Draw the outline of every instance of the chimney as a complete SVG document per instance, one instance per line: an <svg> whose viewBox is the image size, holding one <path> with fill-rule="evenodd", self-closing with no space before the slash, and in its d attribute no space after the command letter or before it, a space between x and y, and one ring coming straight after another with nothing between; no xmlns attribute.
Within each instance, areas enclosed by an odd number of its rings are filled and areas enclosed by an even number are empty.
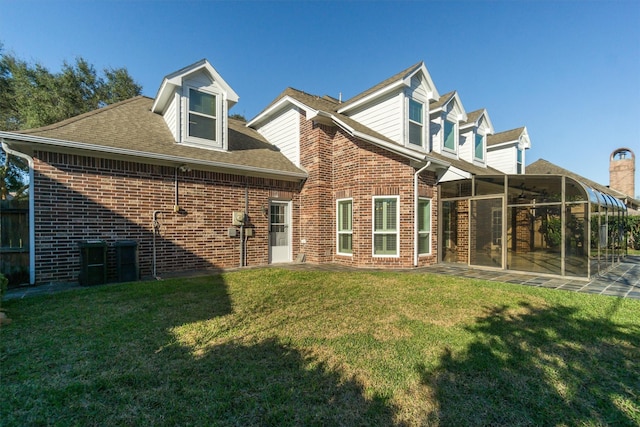
<svg viewBox="0 0 640 427"><path fill-rule="evenodd" d="M610 182L609 187L631 197L635 197L635 190L634 186L635 174L635 157L633 152L627 148L618 148L611 153L610 160L610 164L609 168L610 176Z"/></svg>

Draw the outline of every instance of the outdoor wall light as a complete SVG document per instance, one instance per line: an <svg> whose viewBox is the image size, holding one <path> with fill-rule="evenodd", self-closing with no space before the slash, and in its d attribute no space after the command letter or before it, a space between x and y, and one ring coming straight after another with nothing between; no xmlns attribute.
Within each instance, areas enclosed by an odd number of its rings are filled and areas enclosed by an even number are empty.
<svg viewBox="0 0 640 427"><path fill-rule="evenodd" d="M262 205L262 212L264 216L267 216L269 211L268 206L264 205Z"/></svg>

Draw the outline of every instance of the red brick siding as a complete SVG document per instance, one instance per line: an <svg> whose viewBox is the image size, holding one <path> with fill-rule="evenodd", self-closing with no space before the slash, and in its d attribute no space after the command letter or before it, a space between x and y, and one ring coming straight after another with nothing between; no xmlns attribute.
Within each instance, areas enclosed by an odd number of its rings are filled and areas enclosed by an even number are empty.
<svg viewBox="0 0 640 427"><path fill-rule="evenodd" d="M245 211L245 188L248 194L249 227L254 228L254 236L247 239L247 265L263 265L268 263L268 218L263 213L263 206L268 206L270 198L293 199L295 208L298 183L202 171L178 172L179 204L182 210L176 214L173 209L175 200L175 169L171 167L39 151L35 156L34 170L36 255L36 279L39 283L57 281L77 281L80 268L78 242L95 239L108 242L108 280L115 280L115 250L112 245L119 240L136 240L139 244L139 253L141 276L152 275L153 212L159 210L160 234L156 238L156 265L158 274L186 270L237 267L240 263L240 238L228 236L232 211ZM294 207L293 221L298 221Z"/></svg>
<svg viewBox="0 0 640 427"><path fill-rule="evenodd" d="M411 267L414 263L414 221L415 211L413 179L415 171L407 159L348 135L338 128L315 124L301 116L301 166L310 174L301 193L302 219L301 238L307 240L304 249L308 261L318 263L331 261L344 264L365 267ZM378 257L372 255L372 197L381 195L399 196L400 212L400 252L398 257ZM353 255L336 255L336 199L353 198ZM437 224L436 219L437 193L434 173L424 172L419 179L419 195L432 198L432 254L419 257L419 265L435 264L437 257Z"/></svg>

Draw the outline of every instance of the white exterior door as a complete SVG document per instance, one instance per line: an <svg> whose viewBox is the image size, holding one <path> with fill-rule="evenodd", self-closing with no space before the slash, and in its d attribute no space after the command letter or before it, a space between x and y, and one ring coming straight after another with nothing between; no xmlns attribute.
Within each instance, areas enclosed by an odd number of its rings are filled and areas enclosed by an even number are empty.
<svg viewBox="0 0 640 427"><path fill-rule="evenodd" d="M270 204L269 216L270 220L269 245L270 263L274 263L291 262L292 258L291 241L291 229L290 225L291 219L291 202L286 202L272 201Z"/></svg>

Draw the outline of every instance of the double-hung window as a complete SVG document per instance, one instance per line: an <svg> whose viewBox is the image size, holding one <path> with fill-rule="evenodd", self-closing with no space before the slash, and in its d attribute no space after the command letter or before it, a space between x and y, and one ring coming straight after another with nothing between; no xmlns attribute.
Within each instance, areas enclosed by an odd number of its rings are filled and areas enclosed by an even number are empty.
<svg viewBox="0 0 640 427"><path fill-rule="evenodd" d="M418 254L431 254L431 199L425 198L419 198L418 203L418 214L417 218L418 222Z"/></svg>
<svg viewBox="0 0 640 427"><path fill-rule="evenodd" d="M483 160L484 158L484 136L480 134L476 134L475 137L474 154L474 158L478 160Z"/></svg>
<svg viewBox="0 0 640 427"><path fill-rule="evenodd" d="M445 119L444 122L444 148L451 151L456 151L456 123L450 121Z"/></svg>
<svg viewBox="0 0 640 427"><path fill-rule="evenodd" d="M398 256L399 252L399 204L397 196L374 197L373 202L373 255L378 256Z"/></svg>
<svg viewBox="0 0 640 427"><path fill-rule="evenodd" d="M198 90L193 88L188 88L188 95L187 130L187 139L193 142L199 142L219 144L219 118L218 95Z"/></svg>
<svg viewBox="0 0 640 427"><path fill-rule="evenodd" d="M337 201L337 254L350 255L353 253L353 199L343 199Z"/></svg>
<svg viewBox="0 0 640 427"><path fill-rule="evenodd" d="M419 146L423 147L423 104L412 99L409 99L409 143Z"/></svg>

